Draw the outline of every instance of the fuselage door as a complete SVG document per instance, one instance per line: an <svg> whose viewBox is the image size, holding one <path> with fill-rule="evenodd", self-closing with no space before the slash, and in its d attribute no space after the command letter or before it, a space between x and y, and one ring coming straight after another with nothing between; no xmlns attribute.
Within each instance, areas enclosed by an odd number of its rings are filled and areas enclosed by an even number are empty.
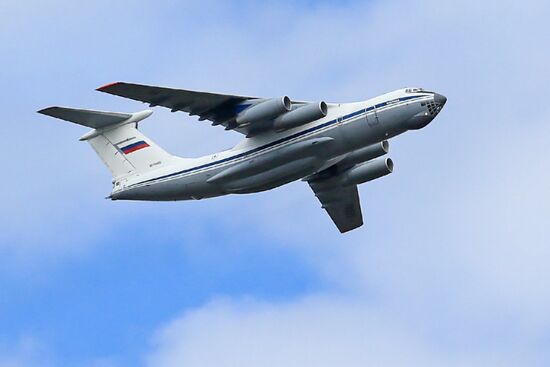
<svg viewBox="0 0 550 367"><path fill-rule="evenodd" d="M371 106L366 109L367 111L366 117L367 121L367 122L370 126L374 126L379 124L379 121L377 113L376 108L375 106Z"/></svg>

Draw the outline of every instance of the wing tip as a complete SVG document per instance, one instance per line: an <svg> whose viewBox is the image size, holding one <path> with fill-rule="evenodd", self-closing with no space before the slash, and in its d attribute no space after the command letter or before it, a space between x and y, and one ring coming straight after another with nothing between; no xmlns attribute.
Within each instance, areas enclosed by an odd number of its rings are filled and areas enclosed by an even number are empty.
<svg viewBox="0 0 550 367"><path fill-rule="evenodd" d="M97 88L96 87L96 91L99 91L104 92L108 90L110 88L119 84L122 84L122 82L116 81L118 82L114 82L106 84Z"/></svg>
<svg viewBox="0 0 550 367"><path fill-rule="evenodd" d="M341 234L347 233L364 225L363 220L362 220L358 223L354 224L350 226L337 226Z"/></svg>
<svg viewBox="0 0 550 367"><path fill-rule="evenodd" d="M41 109L35 112L46 115L48 115L48 112L52 112L51 111L56 109L60 107L56 106L50 106Z"/></svg>

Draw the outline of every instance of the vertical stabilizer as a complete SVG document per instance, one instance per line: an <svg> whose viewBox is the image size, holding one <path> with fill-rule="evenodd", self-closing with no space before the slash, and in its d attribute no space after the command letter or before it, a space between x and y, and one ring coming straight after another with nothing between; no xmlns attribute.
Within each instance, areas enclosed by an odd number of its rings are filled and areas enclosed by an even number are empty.
<svg viewBox="0 0 550 367"><path fill-rule="evenodd" d="M87 140L102 160L112 173L114 178L128 175L134 173L142 173L157 168L166 164L171 160L172 156L165 151L150 139L141 133L135 126L137 124L126 124L103 132Z"/></svg>

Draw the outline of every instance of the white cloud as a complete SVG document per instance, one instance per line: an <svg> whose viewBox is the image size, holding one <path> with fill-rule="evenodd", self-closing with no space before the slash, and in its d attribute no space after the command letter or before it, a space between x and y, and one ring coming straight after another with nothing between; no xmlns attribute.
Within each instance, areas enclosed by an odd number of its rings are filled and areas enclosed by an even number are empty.
<svg viewBox="0 0 550 367"><path fill-rule="evenodd" d="M279 304L275 305L257 304L249 301L231 303L221 301L215 302L168 325L155 337L155 343L159 345L158 351L147 360L151 366L166 367L178 365L227 366L277 365L293 366L314 365L321 366L344 365L348 366L371 365L395 365L406 360L422 361L424 365L434 365L433 361L413 337L406 335L396 335L390 321L377 316L375 312L349 302L316 298L292 304ZM391 349L398 345L402 348L398 354Z"/></svg>
<svg viewBox="0 0 550 367"><path fill-rule="evenodd" d="M414 320L407 321L400 317L395 317L382 307L373 307L372 303L340 298L333 295L324 295L289 304L266 304L249 301L216 301L195 312L190 313L162 328L154 338L155 351L147 359L147 365L156 367L187 366L244 366L271 365L298 366L308 365L325 366L343 365L348 366L393 366L412 365L435 366L515 366L519 364L536 365L537 360L532 358L529 346L519 345L513 340L505 340L502 346L491 348L467 345L449 350L444 337L440 340L435 340ZM455 330L447 330L449 335Z"/></svg>
<svg viewBox="0 0 550 367"><path fill-rule="evenodd" d="M24 336L13 343L6 343L0 342L0 367L19 367L42 366L46 367L52 365L51 362L50 357L45 346L41 341L29 336ZM3 350L8 348L9 345L11 351L7 352Z"/></svg>

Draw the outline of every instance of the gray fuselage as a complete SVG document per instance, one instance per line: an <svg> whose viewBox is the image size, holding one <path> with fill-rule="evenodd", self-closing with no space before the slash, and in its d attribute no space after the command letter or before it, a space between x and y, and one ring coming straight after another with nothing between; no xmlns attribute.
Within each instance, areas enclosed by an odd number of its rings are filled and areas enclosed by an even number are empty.
<svg viewBox="0 0 550 367"><path fill-rule="evenodd" d="M351 153L357 150L396 136L406 131L424 128L437 114L447 98L437 93L407 89L400 89L363 102L340 104L329 104L328 116L299 127L279 133L273 132L246 139L230 150L195 159L174 158L171 164L143 175L138 175L116 182L111 196L112 200L151 200L158 201L200 199L235 193L250 193L268 190L316 173L335 165Z"/></svg>

